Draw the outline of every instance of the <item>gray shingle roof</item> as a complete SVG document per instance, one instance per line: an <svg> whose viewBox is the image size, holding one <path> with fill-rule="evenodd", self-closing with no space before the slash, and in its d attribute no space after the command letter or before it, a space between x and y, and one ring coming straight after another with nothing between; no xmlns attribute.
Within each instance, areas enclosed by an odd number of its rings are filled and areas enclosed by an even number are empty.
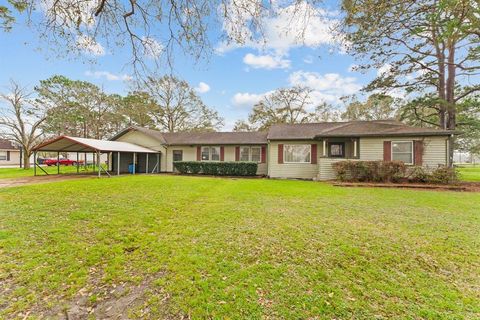
<svg viewBox="0 0 480 320"><path fill-rule="evenodd" d="M138 131L157 139L164 144L171 145L194 145L198 144L211 145L219 144L224 145L249 144L267 144L267 132L189 132L163 133L156 130L139 127L131 127L124 130L112 138L111 140L115 140L124 134L132 130Z"/></svg>
<svg viewBox="0 0 480 320"><path fill-rule="evenodd" d="M11 142L11 141L4 139L0 139L0 149L17 150L18 148L14 146Z"/></svg>
<svg viewBox="0 0 480 320"><path fill-rule="evenodd" d="M426 128L409 126L400 122L392 120L379 120L377 121L361 121L339 122L328 122L318 123L296 124L291 125L285 124L280 124L272 126L269 131L268 136L268 140L311 139L325 137L340 137L351 136L355 137L378 136L420 136L443 135L449 135L455 132L431 128Z"/></svg>
<svg viewBox="0 0 480 320"><path fill-rule="evenodd" d="M133 130L138 131L157 139L163 144L170 145L228 145L251 144L266 144L268 140L307 140L325 137L357 137L380 136L421 136L450 135L456 132L431 128L413 127L394 120L379 120L377 121L324 122L320 123L290 124L281 124L273 125L268 132L191 132L163 133L156 130L139 127L131 127L124 130L110 140L114 140L126 133Z"/></svg>
<svg viewBox="0 0 480 320"><path fill-rule="evenodd" d="M164 133L163 136L169 145L181 145L204 144L220 144L225 145L232 144L230 145L241 144L267 144L267 132L181 132L179 133Z"/></svg>

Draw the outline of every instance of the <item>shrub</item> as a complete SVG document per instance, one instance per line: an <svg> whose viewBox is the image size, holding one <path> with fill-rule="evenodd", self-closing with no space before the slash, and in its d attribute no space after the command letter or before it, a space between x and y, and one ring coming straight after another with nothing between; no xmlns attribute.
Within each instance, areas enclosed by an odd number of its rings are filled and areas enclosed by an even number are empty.
<svg viewBox="0 0 480 320"><path fill-rule="evenodd" d="M450 168L446 166L441 166L431 172L427 179L428 182L438 184L453 184L458 182L459 180L458 173L455 168Z"/></svg>
<svg viewBox="0 0 480 320"><path fill-rule="evenodd" d="M393 182L397 181L405 176L406 168L403 162L399 161L341 161L333 164L333 168L337 179L341 181L377 182Z"/></svg>
<svg viewBox="0 0 480 320"><path fill-rule="evenodd" d="M430 175L429 174L423 167L419 166L415 166L410 169L410 172L408 176L409 181L414 182L424 183L428 181Z"/></svg>
<svg viewBox="0 0 480 320"><path fill-rule="evenodd" d="M173 163L176 170L183 174L197 174L199 173L209 175L234 176L255 176L258 168L258 164L254 162L210 162L188 161L177 161Z"/></svg>

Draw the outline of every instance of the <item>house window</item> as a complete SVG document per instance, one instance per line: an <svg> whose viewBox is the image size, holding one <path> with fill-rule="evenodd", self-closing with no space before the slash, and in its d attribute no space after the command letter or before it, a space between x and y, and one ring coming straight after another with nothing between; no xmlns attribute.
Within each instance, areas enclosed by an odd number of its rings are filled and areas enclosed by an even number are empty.
<svg viewBox="0 0 480 320"><path fill-rule="evenodd" d="M345 143L343 142L332 142L328 144L329 148L329 157L333 157L344 158L345 156Z"/></svg>
<svg viewBox="0 0 480 320"><path fill-rule="evenodd" d="M183 161L183 150L173 150L173 161Z"/></svg>
<svg viewBox="0 0 480 320"><path fill-rule="evenodd" d="M7 152L5 151L0 151L0 160L7 160Z"/></svg>
<svg viewBox="0 0 480 320"><path fill-rule="evenodd" d="M245 161L260 162L261 160L261 147L250 147L246 146L244 147L240 147L240 161Z"/></svg>
<svg viewBox="0 0 480 320"><path fill-rule="evenodd" d="M201 160L204 161L209 161L210 159L210 147L202 147L201 150Z"/></svg>
<svg viewBox="0 0 480 320"><path fill-rule="evenodd" d="M220 159L220 147L210 147L211 159L213 161L219 161Z"/></svg>
<svg viewBox="0 0 480 320"><path fill-rule="evenodd" d="M201 150L201 160L204 161L219 161L220 159L220 147L202 147Z"/></svg>
<svg viewBox="0 0 480 320"><path fill-rule="evenodd" d="M311 161L311 145L284 145L284 162L287 163L310 163Z"/></svg>
<svg viewBox="0 0 480 320"><path fill-rule="evenodd" d="M413 141L392 141L392 160L398 161L402 161L406 164L413 164Z"/></svg>
<svg viewBox="0 0 480 320"><path fill-rule="evenodd" d="M241 147L240 150L240 161L249 161L250 159L250 147Z"/></svg>
<svg viewBox="0 0 480 320"><path fill-rule="evenodd" d="M261 147L251 147L251 161L254 162L261 162Z"/></svg>

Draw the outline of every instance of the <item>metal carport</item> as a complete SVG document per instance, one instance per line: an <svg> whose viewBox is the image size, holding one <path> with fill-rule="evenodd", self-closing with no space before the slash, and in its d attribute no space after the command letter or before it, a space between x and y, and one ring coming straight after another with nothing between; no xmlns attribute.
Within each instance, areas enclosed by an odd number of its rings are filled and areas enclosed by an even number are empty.
<svg viewBox="0 0 480 320"><path fill-rule="evenodd" d="M79 153L91 153L96 154L97 161L98 175L100 178L102 169L109 177L111 174L100 165L100 155L103 153L110 153L109 159L116 159L109 164L111 170L119 175L122 171L122 158L137 164L140 159L145 168L137 169L136 165L133 168L133 174L142 172L145 173L158 173L160 170L160 152L127 142L101 140L66 136L60 136L39 145L34 148L34 174L35 176L37 167L46 173L37 163L37 151L53 152L57 152L57 168L59 168L59 158L60 152L77 152L77 174L79 171ZM150 154L155 154L154 158Z"/></svg>

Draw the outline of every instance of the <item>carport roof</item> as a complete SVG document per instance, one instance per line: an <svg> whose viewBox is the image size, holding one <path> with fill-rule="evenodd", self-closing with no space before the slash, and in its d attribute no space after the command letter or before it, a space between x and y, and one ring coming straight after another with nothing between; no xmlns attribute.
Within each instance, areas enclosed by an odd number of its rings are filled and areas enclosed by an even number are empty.
<svg viewBox="0 0 480 320"><path fill-rule="evenodd" d="M51 140L50 140L35 147L33 151L45 151L68 152L125 152L150 153L159 153L157 151L134 144L126 142L114 141L108 141L93 139L65 136L60 136Z"/></svg>

